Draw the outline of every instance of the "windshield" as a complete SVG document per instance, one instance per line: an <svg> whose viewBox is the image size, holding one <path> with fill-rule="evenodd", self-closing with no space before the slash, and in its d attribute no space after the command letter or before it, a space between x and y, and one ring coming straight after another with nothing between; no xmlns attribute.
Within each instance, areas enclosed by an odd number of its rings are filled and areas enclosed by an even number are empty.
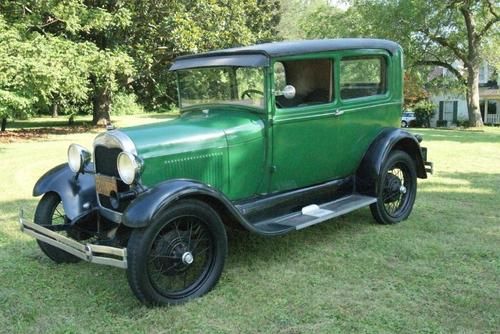
<svg viewBox="0 0 500 334"><path fill-rule="evenodd" d="M227 104L248 106L260 108L264 108L264 74L262 68L246 67L217 67L215 68L200 68L178 71L178 79L180 103L181 108L197 105L208 104Z"/></svg>

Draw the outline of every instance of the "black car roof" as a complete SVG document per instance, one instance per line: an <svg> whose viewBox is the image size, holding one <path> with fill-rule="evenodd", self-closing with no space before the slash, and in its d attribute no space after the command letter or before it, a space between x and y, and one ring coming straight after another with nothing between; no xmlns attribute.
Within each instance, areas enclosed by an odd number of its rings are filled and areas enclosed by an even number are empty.
<svg viewBox="0 0 500 334"><path fill-rule="evenodd" d="M269 58L285 56L299 55L301 54L350 49L384 49L391 53L394 53L401 48L397 43L391 41L379 39L350 38L352 39L331 39L288 41L258 44L249 46L217 50L203 53L177 57L169 70L173 70L203 66L207 63L207 66L221 66L227 63L231 63L236 59L235 56L247 56L245 60L241 59L240 64L235 64L242 66L249 62L248 66L265 66L269 63ZM223 57L214 65L210 65L207 58L215 59L215 57Z"/></svg>

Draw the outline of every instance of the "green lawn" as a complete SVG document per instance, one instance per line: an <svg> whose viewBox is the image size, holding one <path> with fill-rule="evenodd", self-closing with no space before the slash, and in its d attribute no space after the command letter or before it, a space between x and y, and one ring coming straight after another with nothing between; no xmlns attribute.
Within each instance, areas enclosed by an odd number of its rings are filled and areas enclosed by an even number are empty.
<svg viewBox="0 0 500 334"><path fill-rule="evenodd" d="M375 225L368 208L287 236L270 239L243 232L229 232L229 257L221 280L214 290L203 298L180 306L150 309L140 305L129 290L124 272L119 269L87 264L55 265L41 253L33 239L20 233L16 221L18 209L22 207L32 214L38 200L30 196L34 183L45 171L66 159L66 147L74 141L90 147L96 132L65 135L50 135L42 140L22 141L0 145L0 320L0 332L11 333L20 332L61 333L86 332L121 333L126 332L155 333L159 332L186 333L363 333L395 332L400 333L500 333L500 128L486 128L484 132L444 130L421 130L437 173L426 180L419 180L419 191L413 213L407 221L395 226ZM156 121L149 116L135 117L126 116L116 123L121 125Z"/></svg>

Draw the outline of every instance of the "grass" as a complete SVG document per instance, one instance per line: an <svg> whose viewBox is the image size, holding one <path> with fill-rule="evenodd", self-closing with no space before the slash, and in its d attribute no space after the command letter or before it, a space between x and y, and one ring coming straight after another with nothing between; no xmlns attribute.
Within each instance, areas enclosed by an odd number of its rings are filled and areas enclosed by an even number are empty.
<svg viewBox="0 0 500 334"><path fill-rule="evenodd" d="M394 226L375 225L368 209L363 209L335 220L281 237L270 239L243 232L229 231L229 257L221 280L214 290L204 297L180 306L149 309L140 305L129 290L124 273L119 269L87 264L55 265L41 253L34 240L18 231L16 219L20 206L32 214L37 202L31 195L32 186L45 171L64 160L67 146L74 141L90 147L96 132L50 136L40 141L22 141L0 145L0 225L0 333L77 333L81 332L132 333L341 333L349 332L362 333L496 333L500 332L500 204L500 128L488 128L483 132L436 130L421 130L431 159L435 164L436 173L427 180L419 180L419 191L413 213L407 221ZM120 117L120 126L155 120L147 116Z"/></svg>

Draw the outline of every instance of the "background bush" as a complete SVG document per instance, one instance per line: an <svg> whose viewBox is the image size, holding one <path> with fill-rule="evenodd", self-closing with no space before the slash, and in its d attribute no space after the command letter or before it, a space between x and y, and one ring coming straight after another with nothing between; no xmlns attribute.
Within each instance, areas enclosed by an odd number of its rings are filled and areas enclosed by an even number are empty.
<svg viewBox="0 0 500 334"><path fill-rule="evenodd" d="M428 100L423 100L414 105L415 118L416 116L415 126L420 127L430 127L430 121L433 116L434 116L435 112L435 106Z"/></svg>
<svg viewBox="0 0 500 334"><path fill-rule="evenodd" d="M144 112L144 108L137 102L137 96L134 94L128 94L123 92L119 92L113 96L113 102L111 108L111 115L129 115L136 114Z"/></svg>

